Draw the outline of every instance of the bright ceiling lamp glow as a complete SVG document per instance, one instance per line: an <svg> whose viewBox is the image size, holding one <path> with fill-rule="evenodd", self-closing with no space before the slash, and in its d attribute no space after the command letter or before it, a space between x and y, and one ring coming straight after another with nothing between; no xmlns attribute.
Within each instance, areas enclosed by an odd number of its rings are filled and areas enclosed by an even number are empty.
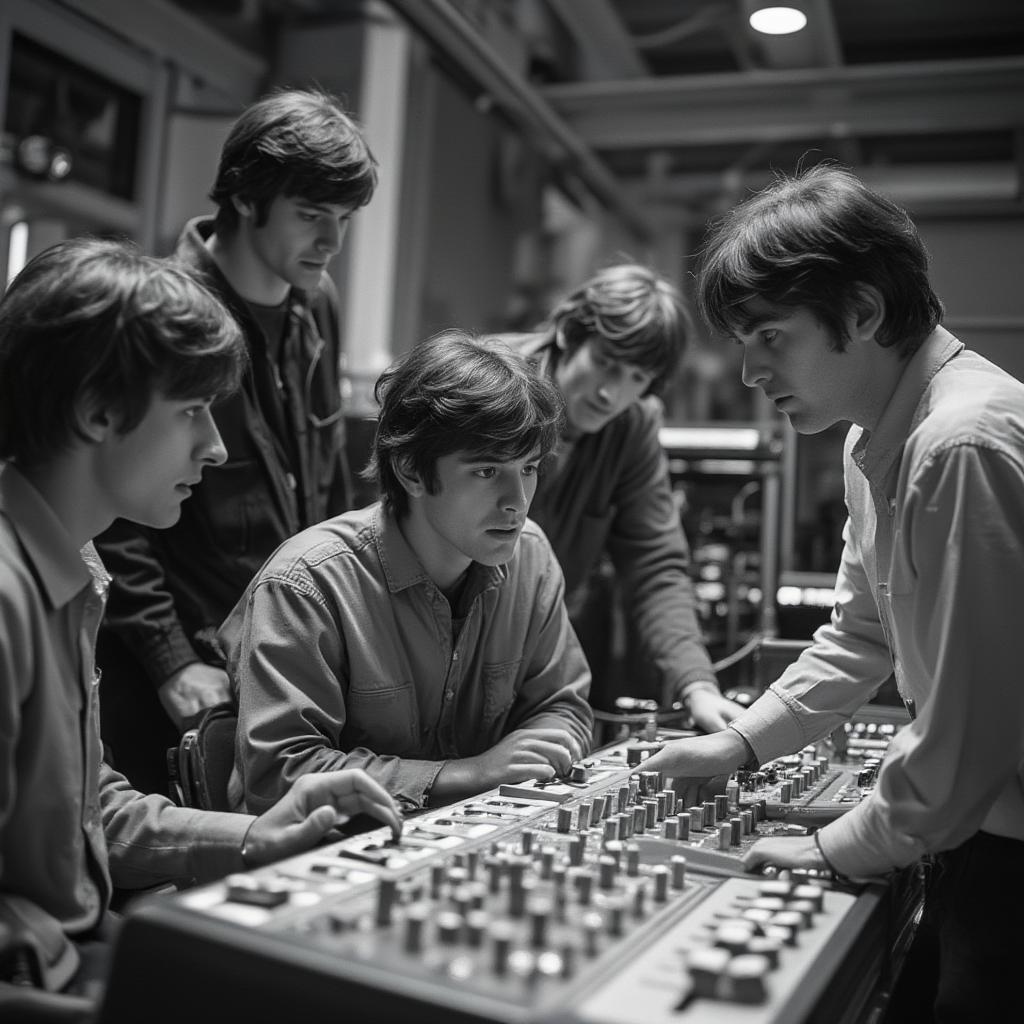
<svg viewBox="0 0 1024 1024"><path fill-rule="evenodd" d="M804 28L807 22L807 17L803 12L793 7L779 6L761 8L750 15L749 22L752 28L761 33L773 35L782 35L794 33Z"/></svg>

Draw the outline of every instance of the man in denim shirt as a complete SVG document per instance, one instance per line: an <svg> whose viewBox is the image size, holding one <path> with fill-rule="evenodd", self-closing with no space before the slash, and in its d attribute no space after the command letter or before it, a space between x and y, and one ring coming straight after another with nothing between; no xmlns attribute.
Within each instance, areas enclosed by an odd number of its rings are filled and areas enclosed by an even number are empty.
<svg viewBox="0 0 1024 1024"><path fill-rule="evenodd" d="M823 166L779 182L733 211L711 236L699 281L700 308L711 324L743 345L743 382L764 392L800 433L813 433L845 419L853 423L843 452L848 518L831 622L817 630L813 643L758 701L719 734L671 743L647 765L678 778L712 776L802 748L842 724L894 672L902 696L916 717L892 742L875 790L850 812L809 837L762 840L748 854L748 865L817 866L858 878L879 875L929 855L934 861L925 897L925 914L889 1016L891 1020L997 1020L1016 999L1016 974L1024 951L1019 923L1024 910L1024 698L1020 610L1024 581L1024 385L970 350L938 324L944 310L928 281L926 253L908 214L842 169Z"/></svg>
<svg viewBox="0 0 1024 1024"><path fill-rule="evenodd" d="M269 806L303 774L360 766L409 809L455 800L505 782L561 776L588 748L593 718L587 700L590 674L565 610L563 576L547 540L527 516L542 463L555 445L563 410L557 389L504 346L452 331L422 343L382 375L376 387L381 409L368 475L380 484L382 501L311 527L284 544L265 564L220 632L239 697L239 725L231 797L251 810Z"/></svg>

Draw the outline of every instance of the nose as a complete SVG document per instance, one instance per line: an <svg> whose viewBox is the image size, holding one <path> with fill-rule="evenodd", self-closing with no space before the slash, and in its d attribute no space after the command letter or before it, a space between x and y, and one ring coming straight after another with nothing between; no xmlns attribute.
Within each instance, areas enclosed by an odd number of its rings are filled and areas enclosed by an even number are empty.
<svg viewBox="0 0 1024 1024"><path fill-rule="evenodd" d="M502 494L501 507L506 511L513 512L517 514L526 512L532 499L535 477L526 478L517 470L509 475L509 481Z"/></svg>
<svg viewBox="0 0 1024 1024"><path fill-rule="evenodd" d="M325 218L317 238L317 250L326 255L334 255L340 250L347 228L348 221L340 222L332 218Z"/></svg>
<svg viewBox="0 0 1024 1024"><path fill-rule="evenodd" d="M753 388L759 386L769 379L770 374L764 364L757 360L748 347L743 353L742 380L746 387Z"/></svg>
<svg viewBox="0 0 1024 1024"><path fill-rule="evenodd" d="M206 410L207 428L198 448L198 461L204 465L221 465L227 460L228 453L211 413Z"/></svg>
<svg viewBox="0 0 1024 1024"><path fill-rule="evenodd" d="M608 407L614 407L619 399L622 381L607 374L601 381L597 390L597 396L600 401Z"/></svg>

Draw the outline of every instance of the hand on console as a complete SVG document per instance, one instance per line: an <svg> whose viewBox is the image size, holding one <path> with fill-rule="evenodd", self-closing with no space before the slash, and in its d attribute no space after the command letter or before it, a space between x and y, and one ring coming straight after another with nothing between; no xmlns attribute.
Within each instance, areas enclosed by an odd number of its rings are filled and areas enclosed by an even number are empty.
<svg viewBox="0 0 1024 1024"><path fill-rule="evenodd" d="M401 836L402 824L400 812L393 798L361 769L347 769L332 772L312 773L301 776L278 802L251 824L243 845L243 860L248 867L256 867L296 854L312 847L346 816L364 812L388 825L396 839Z"/></svg>
<svg viewBox="0 0 1024 1024"><path fill-rule="evenodd" d="M754 871L766 864L771 864L781 868L791 868L814 869L821 871L830 871L812 836L800 836L798 837L765 837L754 844L743 857L743 866L748 871Z"/></svg>
<svg viewBox="0 0 1024 1024"><path fill-rule="evenodd" d="M643 771L660 771L665 776L675 780L675 789L684 807L698 803L703 799L709 782L716 777L726 777L746 762L750 755L746 742L738 733L729 728L709 735L683 738L666 742L659 751L642 762Z"/></svg>
<svg viewBox="0 0 1024 1024"><path fill-rule="evenodd" d="M503 783L515 783L532 779L547 780L568 774L573 762L584 756L579 743L571 734L556 728L524 728L508 734L486 752L468 758L446 762L436 778L431 791L431 802L435 804L448 802L496 787Z"/></svg>

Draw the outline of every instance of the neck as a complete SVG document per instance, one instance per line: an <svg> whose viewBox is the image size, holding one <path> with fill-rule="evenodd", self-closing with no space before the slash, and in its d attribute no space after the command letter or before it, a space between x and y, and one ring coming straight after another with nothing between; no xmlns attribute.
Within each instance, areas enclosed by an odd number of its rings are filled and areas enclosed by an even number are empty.
<svg viewBox="0 0 1024 1024"><path fill-rule="evenodd" d="M289 284L272 272L258 259L246 233L246 228L243 223L230 235L223 237L215 231L204 244L217 265L237 294L247 301L262 305L275 306L285 301L290 290Z"/></svg>
<svg viewBox="0 0 1024 1024"><path fill-rule="evenodd" d="M854 396L856 406L849 418L855 424L870 432L874 432L892 398L908 362L899 358L898 354L891 349L883 349L876 346L877 350L866 382L859 394Z"/></svg>
<svg viewBox="0 0 1024 1024"><path fill-rule="evenodd" d="M399 521L399 527L406 541L431 579L446 597L455 592L471 563L471 559L441 540L419 511L414 501L408 514Z"/></svg>
<svg viewBox="0 0 1024 1024"><path fill-rule="evenodd" d="M19 470L41 495L64 527L76 547L81 548L109 526L115 517L106 511L93 483L94 474L84 458L76 458L73 452L66 456L61 456L42 466Z"/></svg>

